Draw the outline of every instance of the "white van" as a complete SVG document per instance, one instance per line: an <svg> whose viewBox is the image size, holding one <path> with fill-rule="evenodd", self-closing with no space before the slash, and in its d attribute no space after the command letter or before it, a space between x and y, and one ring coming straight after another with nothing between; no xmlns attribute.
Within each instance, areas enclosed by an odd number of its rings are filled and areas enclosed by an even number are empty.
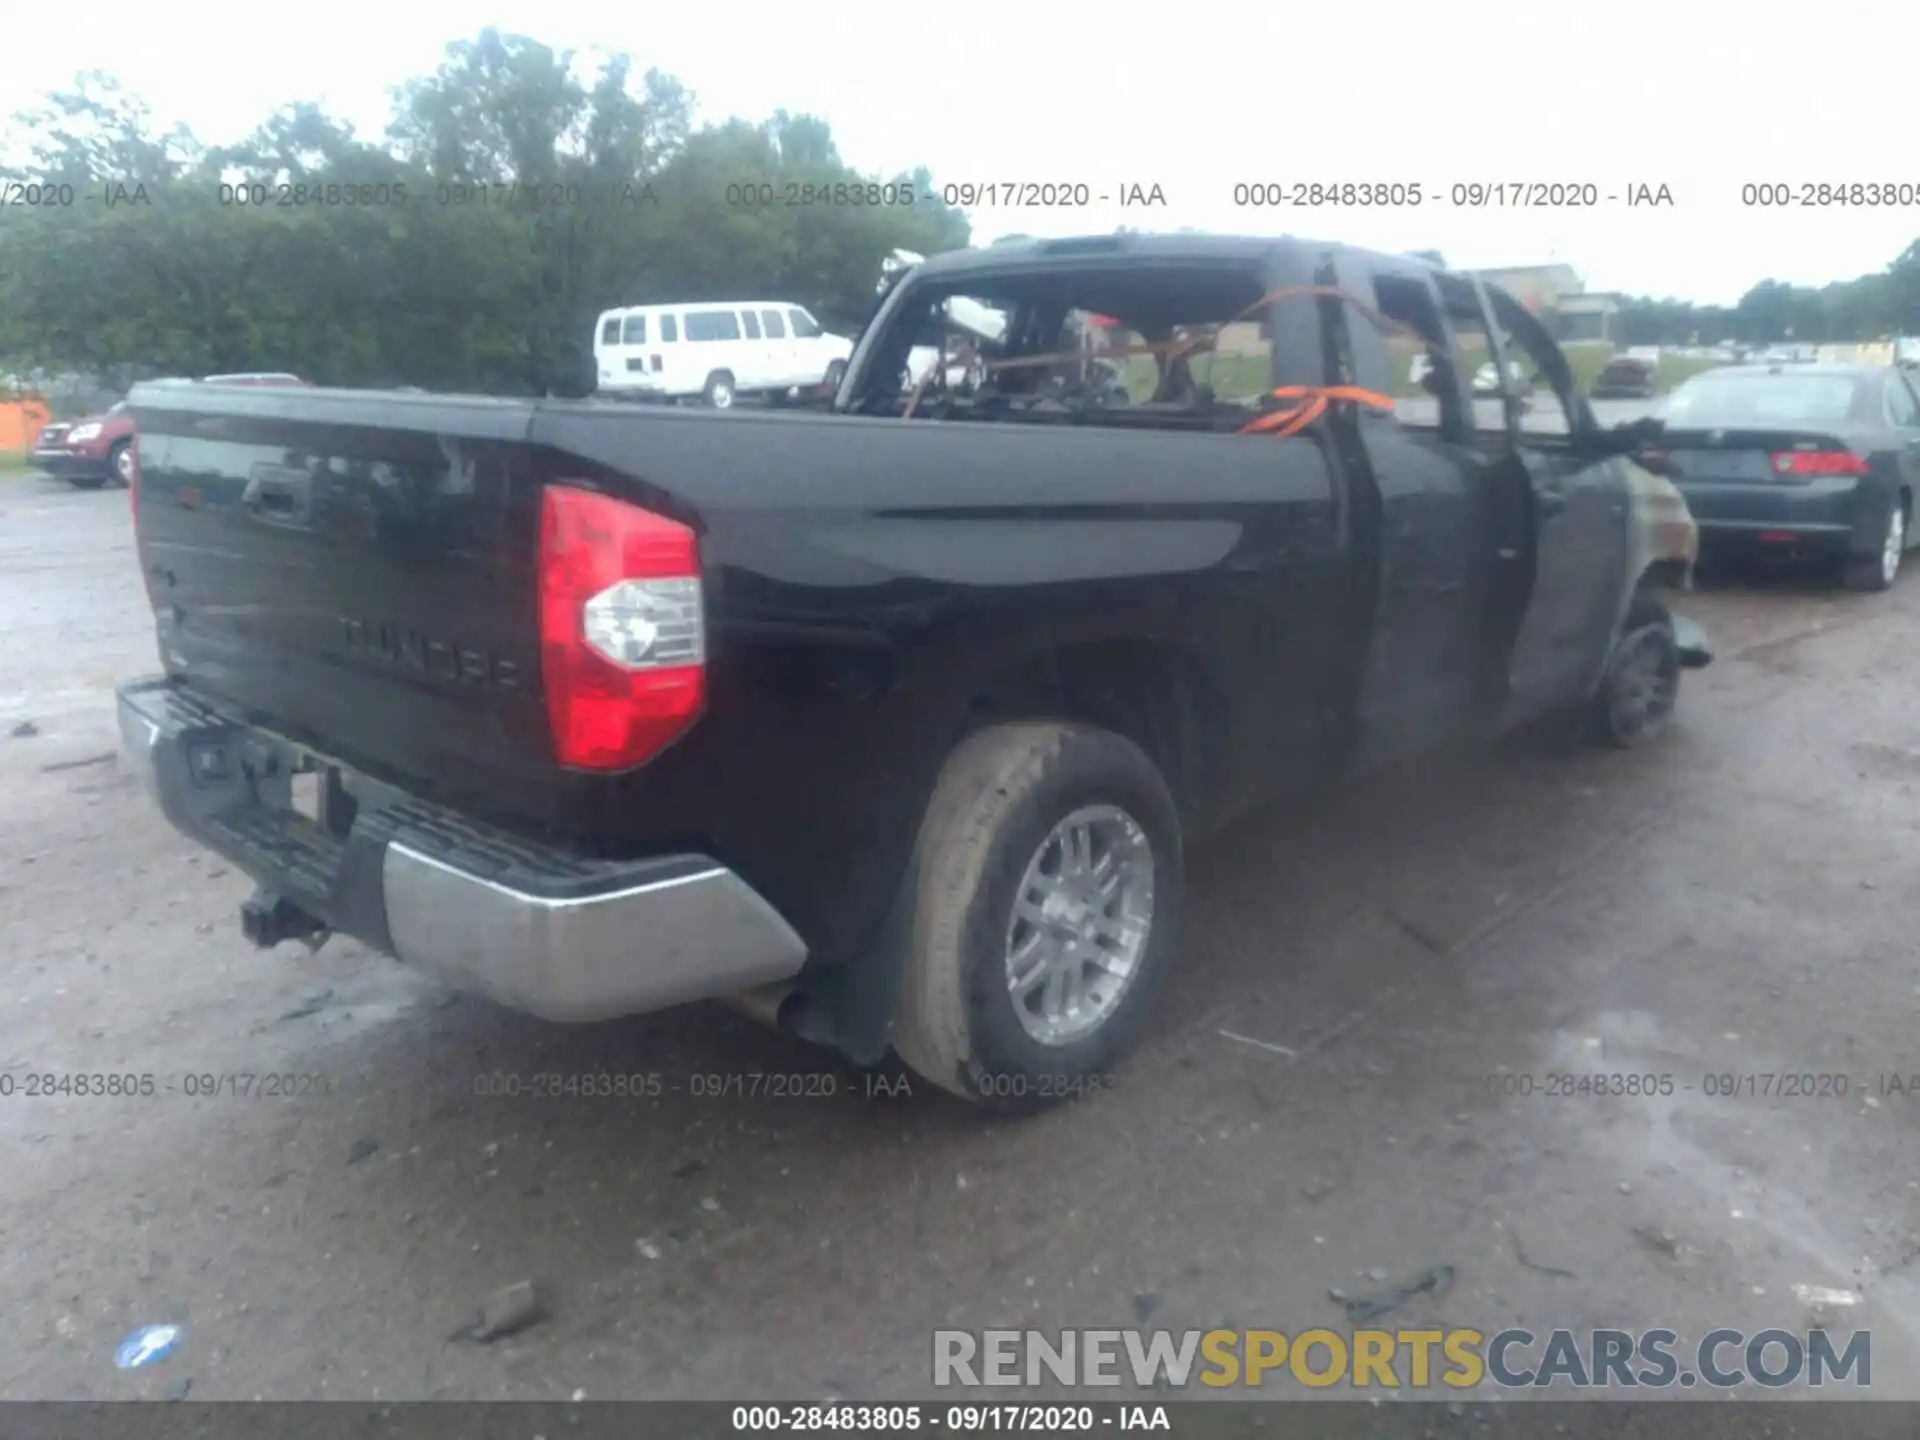
<svg viewBox="0 0 1920 1440"><path fill-rule="evenodd" d="M852 339L826 333L804 307L780 301L725 301L638 306L604 312L597 322L594 343L598 393L619 397L666 399L701 398L716 408L729 408L739 394L758 394L781 400L821 386L836 386L852 350Z"/></svg>

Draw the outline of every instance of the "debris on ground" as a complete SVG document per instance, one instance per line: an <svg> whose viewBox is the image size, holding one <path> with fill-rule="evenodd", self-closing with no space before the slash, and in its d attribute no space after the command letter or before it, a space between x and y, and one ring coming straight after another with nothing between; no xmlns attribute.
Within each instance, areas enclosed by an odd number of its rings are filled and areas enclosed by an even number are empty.
<svg viewBox="0 0 1920 1440"><path fill-rule="evenodd" d="M347 1163L352 1166L370 1157L380 1148L379 1142L371 1137L362 1137L354 1142L347 1155Z"/></svg>
<svg viewBox="0 0 1920 1440"><path fill-rule="evenodd" d="M114 1364L121 1369L140 1368L164 1359L177 1345L183 1332L179 1325L144 1325L130 1333L117 1348L114 1355Z"/></svg>
<svg viewBox="0 0 1920 1440"><path fill-rule="evenodd" d="M1554 1278L1567 1279L1578 1279L1577 1274L1562 1268L1535 1262L1525 1252L1517 1229L1509 1223L1506 1228L1515 1257L1523 1267Z"/></svg>
<svg viewBox="0 0 1920 1440"><path fill-rule="evenodd" d="M1851 1306L1860 1302L1862 1296L1856 1291L1796 1283L1790 1287L1797 1298L1804 1303L1816 1306Z"/></svg>
<svg viewBox="0 0 1920 1440"><path fill-rule="evenodd" d="M1298 1052L1286 1046L1254 1038L1221 1028L1218 1032L1222 1037L1238 1043L1289 1058L1298 1058Z"/></svg>
<svg viewBox="0 0 1920 1440"><path fill-rule="evenodd" d="M334 991L329 987L318 987L308 992L295 1007L278 1017L283 1021L308 1017L318 1012L331 1000Z"/></svg>
<svg viewBox="0 0 1920 1440"><path fill-rule="evenodd" d="M523 1280L497 1290L488 1296L469 1322L451 1333L448 1340L486 1343L522 1331L544 1318L544 1310L531 1280Z"/></svg>
<svg viewBox="0 0 1920 1440"><path fill-rule="evenodd" d="M1670 1231L1660 1230L1648 1225L1635 1226L1632 1233L1648 1248L1671 1259L1678 1259L1680 1247L1676 1237Z"/></svg>
<svg viewBox="0 0 1920 1440"><path fill-rule="evenodd" d="M1316 1203L1332 1192L1335 1187L1332 1182L1320 1177L1315 1177L1302 1186L1300 1193L1309 1203Z"/></svg>
<svg viewBox="0 0 1920 1440"><path fill-rule="evenodd" d="M1452 1265L1436 1264L1425 1268L1396 1283L1363 1294L1351 1295L1337 1289L1329 1289L1328 1296L1344 1307L1349 1324L1363 1325L1389 1313L1421 1294L1441 1295L1450 1287L1456 1272Z"/></svg>
<svg viewBox="0 0 1920 1440"><path fill-rule="evenodd" d="M643 1257L649 1260L659 1260L661 1252L658 1247L649 1240L643 1239L636 1241L636 1248Z"/></svg>
<svg viewBox="0 0 1920 1440"><path fill-rule="evenodd" d="M79 759L44 764L39 767L40 773L51 773L89 767L109 762L116 758L116 752L108 751Z"/></svg>
<svg viewBox="0 0 1920 1440"><path fill-rule="evenodd" d="M39 728L33 720L24 720L14 725L9 732L12 738L30 738L39 734Z"/></svg>
<svg viewBox="0 0 1920 1440"><path fill-rule="evenodd" d="M160 1397L163 1401L172 1402L184 1401L188 1396L191 1390L193 1382L191 1377L184 1377L167 1386L161 1393Z"/></svg>

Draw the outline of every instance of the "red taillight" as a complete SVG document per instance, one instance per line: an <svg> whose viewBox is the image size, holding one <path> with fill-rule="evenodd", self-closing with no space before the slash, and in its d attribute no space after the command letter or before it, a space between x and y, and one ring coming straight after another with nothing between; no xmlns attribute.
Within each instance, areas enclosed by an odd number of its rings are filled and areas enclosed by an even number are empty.
<svg viewBox="0 0 1920 1440"><path fill-rule="evenodd" d="M692 529L640 507L595 492L551 485L543 493L539 569L542 674L555 753L563 765L600 770L628 769L649 760L685 732L699 717L706 702L704 624L697 539Z"/></svg>
<svg viewBox="0 0 1920 1440"><path fill-rule="evenodd" d="M1849 451L1793 451L1789 452L1775 452L1770 456L1775 474L1812 477L1823 476L1863 476L1869 473L1869 461Z"/></svg>

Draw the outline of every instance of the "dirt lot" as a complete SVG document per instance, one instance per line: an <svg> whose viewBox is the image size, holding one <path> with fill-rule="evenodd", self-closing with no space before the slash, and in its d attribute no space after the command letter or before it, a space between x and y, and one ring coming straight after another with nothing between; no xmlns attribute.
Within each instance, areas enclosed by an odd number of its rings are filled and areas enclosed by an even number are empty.
<svg viewBox="0 0 1920 1440"><path fill-rule="evenodd" d="M1816 1323L1796 1284L1859 1289L1862 1303L1827 1318L1874 1330L1874 1393L1920 1395L1920 1102L1880 1092L1880 1075L1920 1072L1914 1045L1920 580L1875 598L1794 585L1699 594L1686 608L1714 634L1722 659L1688 681L1681 727L1649 753L1506 758L1476 773L1357 790L1329 814L1263 816L1195 857L1186 948L1145 1044L1106 1094L1031 1121L993 1123L925 1089L881 1098L824 1056L713 1007L573 1030L449 995L350 943L255 953L234 921L248 882L170 832L113 759L112 682L155 666L123 492L78 493L36 479L0 484L0 925L8 985L0 1011L1 1397L198 1398L908 1396L927 1394L936 1326L1339 1326L1328 1292L1444 1262L1458 1279L1386 1323L1759 1329ZM1672 1075L1666 1098L1499 1097L1473 1078L1505 1068L1514 1077L1564 1070ZM595 1072L661 1076L654 1098L487 1099L489 1076ZM546 1321L488 1347L447 1339L487 1291L526 1277L552 1297ZM1844 1074L1846 1098L1710 1097L1707 1075ZM700 1099L701 1075L825 1073L832 1097ZM27 1097L29 1076L86 1072L154 1076L149 1098ZM179 1349L148 1369L116 1371L112 1349L135 1325L183 1324ZM194 1075L318 1076L293 1097L193 1096Z"/></svg>

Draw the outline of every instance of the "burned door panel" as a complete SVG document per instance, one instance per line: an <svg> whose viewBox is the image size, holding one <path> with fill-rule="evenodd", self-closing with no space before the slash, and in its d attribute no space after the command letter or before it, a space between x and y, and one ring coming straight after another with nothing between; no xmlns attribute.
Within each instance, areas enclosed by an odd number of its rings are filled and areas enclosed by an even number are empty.
<svg viewBox="0 0 1920 1440"><path fill-rule="evenodd" d="M1421 433L1387 417L1362 420L1367 493L1356 509L1378 528L1371 545L1371 621L1356 684L1354 760L1363 765L1401 759L1475 738L1486 715L1485 635L1492 553L1491 491L1484 463L1458 441L1464 397L1459 364L1444 365L1441 383L1459 393L1443 398L1443 420L1438 433ZM1449 360L1456 354L1436 296L1423 271L1344 254L1335 262L1340 287L1421 334L1437 355ZM1370 378L1387 373L1383 336L1370 325L1348 313L1343 320L1354 374Z"/></svg>
<svg viewBox="0 0 1920 1440"><path fill-rule="evenodd" d="M1401 434L1392 420L1369 423L1364 431L1379 499L1379 576L1372 634L1358 696L1356 759L1363 764L1403 759L1470 738L1480 709L1482 619L1487 597L1487 492L1479 468L1447 446Z"/></svg>
<svg viewBox="0 0 1920 1440"><path fill-rule="evenodd" d="M1502 727L1511 727L1588 696L1602 675L1636 577L1628 572L1632 541L1629 484L1621 461L1583 459L1577 438L1591 423L1561 352L1535 319L1509 297L1474 284L1501 374L1515 360L1525 374L1544 380L1571 433L1566 437L1529 434L1520 427L1518 410L1509 402L1506 415L1514 462L1525 470L1531 501L1529 591L1512 649Z"/></svg>
<svg viewBox="0 0 1920 1440"><path fill-rule="evenodd" d="M1534 587L1512 660L1512 691L1505 722L1516 725L1558 706L1585 698L1599 678L1613 642L1632 580L1627 575L1629 492L1616 459L1582 466L1569 457L1529 447L1521 451L1535 485L1537 519Z"/></svg>

